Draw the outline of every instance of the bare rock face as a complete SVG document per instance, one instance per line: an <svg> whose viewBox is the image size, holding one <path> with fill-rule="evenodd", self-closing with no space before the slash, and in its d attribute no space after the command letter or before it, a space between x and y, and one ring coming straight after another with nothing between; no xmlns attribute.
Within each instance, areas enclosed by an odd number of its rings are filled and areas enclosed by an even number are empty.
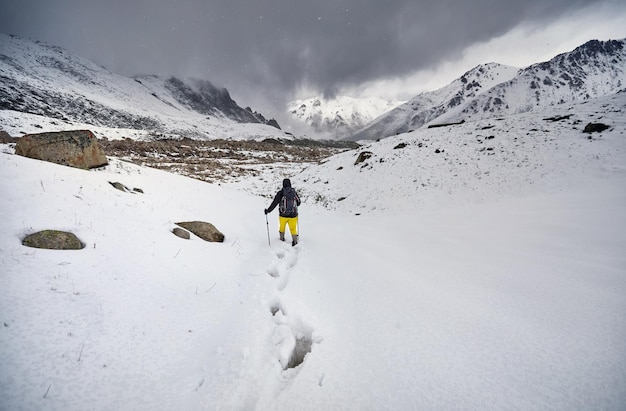
<svg viewBox="0 0 626 411"><path fill-rule="evenodd" d="M31 158L83 169L88 169L103 166L109 164L104 153L98 144L97 139L90 130L78 130L73 131L52 132L36 134L27 134L20 138L16 145L15 150L16 154Z"/></svg>
<svg viewBox="0 0 626 411"><path fill-rule="evenodd" d="M72 233L68 232L53 230L44 230L29 235L23 239L22 244L29 247L54 250L78 250L84 248L84 244Z"/></svg>
<svg viewBox="0 0 626 411"><path fill-rule="evenodd" d="M207 222L197 221L193 221L191 222L180 222L175 224L191 232L206 241L213 242L224 242L224 235L212 224Z"/></svg>

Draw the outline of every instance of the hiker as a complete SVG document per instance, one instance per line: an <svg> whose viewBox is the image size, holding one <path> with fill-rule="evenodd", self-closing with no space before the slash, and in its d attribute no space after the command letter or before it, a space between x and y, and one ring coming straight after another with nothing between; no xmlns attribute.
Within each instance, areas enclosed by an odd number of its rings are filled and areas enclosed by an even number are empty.
<svg viewBox="0 0 626 411"><path fill-rule="evenodd" d="M292 246L295 246L298 242L298 233L297 229L298 217L298 211L297 207L301 204L301 202L294 188L291 187L291 183L289 179L283 179L283 188L277 192L270 206L266 209L264 211L266 215L271 212L278 204L279 208L279 233L281 241L285 241L285 231L286 225L288 225L292 239Z"/></svg>

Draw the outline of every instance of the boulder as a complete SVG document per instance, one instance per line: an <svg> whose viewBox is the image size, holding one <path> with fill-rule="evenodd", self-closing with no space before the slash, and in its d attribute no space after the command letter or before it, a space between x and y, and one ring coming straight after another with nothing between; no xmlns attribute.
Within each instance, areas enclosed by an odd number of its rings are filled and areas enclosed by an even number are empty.
<svg viewBox="0 0 626 411"><path fill-rule="evenodd" d="M224 235L212 224L207 222L197 221L192 221L190 222L180 222L175 224L189 231L206 241L213 242L224 242Z"/></svg>
<svg viewBox="0 0 626 411"><path fill-rule="evenodd" d="M588 123L585 127L583 131L585 133L601 132L611 127L607 125L602 123Z"/></svg>
<svg viewBox="0 0 626 411"><path fill-rule="evenodd" d="M83 169L88 169L103 166L108 164L107 158L98 144L97 139L91 131L87 130L52 132L36 134L29 134L25 135L18 140L15 149L16 154L31 158Z"/></svg>
<svg viewBox="0 0 626 411"><path fill-rule="evenodd" d="M359 154L354 164L355 165L357 165L365 161L373 156L373 153L368 151L364 151L360 153Z"/></svg>
<svg viewBox="0 0 626 411"><path fill-rule="evenodd" d="M45 230L28 235L23 239L22 244L29 247L35 248L57 250L78 250L84 248L84 244L72 233L68 232L53 230Z"/></svg>

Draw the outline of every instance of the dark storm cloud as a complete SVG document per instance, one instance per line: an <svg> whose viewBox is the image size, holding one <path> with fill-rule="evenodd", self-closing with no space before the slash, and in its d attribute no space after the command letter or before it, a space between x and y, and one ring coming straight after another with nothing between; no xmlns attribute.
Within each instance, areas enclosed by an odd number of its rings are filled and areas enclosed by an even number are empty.
<svg viewBox="0 0 626 411"><path fill-rule="evenodd" d="M150 73L202 77L243 95L247 92L264 93L268 99L279 100L299 85L305 84L329 94L341 87L376 79L404 75L422 68L429 68L444 60L453 58L469 45L501 35L522 22L542 24L570 11L594 3L590 0L528 0L520 1L485 0L463 1L441 0L257 0L248 2L233 0L122 0L97 1L83 0L1 0L0 25L3 31L59 45L123 74Z"/></svg>

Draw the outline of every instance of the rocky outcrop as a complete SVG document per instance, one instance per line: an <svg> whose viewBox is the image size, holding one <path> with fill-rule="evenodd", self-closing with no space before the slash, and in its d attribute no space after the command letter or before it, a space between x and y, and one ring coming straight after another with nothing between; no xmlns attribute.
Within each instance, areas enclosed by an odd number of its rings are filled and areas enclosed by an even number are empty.
<svg viewBox="0 0 626 411"><path fill-rule="evenodd" d="M29 247L35 248L55 250L78 250L84 248L84 244L72 233L68 232L53 230L44 230L29 235L23 239L22 244Z"/></svg>
<svg viewBox="0 0 626 411"><path fill-rule="evenodd" d="M97 139L91 131L87 130L78 130L76 131L70 131L54 132L35 134L28 134L21 137L17 143L15 150L16 154L31 158L83 169L89 169L106 165L108 164L107 158L98 144Z"/></svg>
<svg viewBox="0 0 626 411"><path fill-rule="evenodd" d="M224 242L224 235L212 224L207 222L197 221L193 221L191 222L180 222L175 224L188 230L197 236L201 238L206 241L213 242Z"/></svg>

